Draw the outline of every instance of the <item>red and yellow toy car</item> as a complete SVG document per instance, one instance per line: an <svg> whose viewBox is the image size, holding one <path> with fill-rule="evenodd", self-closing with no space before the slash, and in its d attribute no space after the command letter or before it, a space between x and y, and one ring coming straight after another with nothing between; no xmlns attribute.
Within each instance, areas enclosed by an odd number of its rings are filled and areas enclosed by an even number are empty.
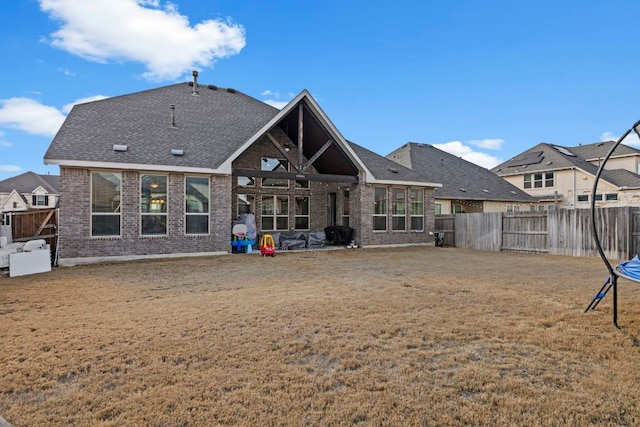
<svg viewBox="0 0 640 427"><path fill-rule="evenodd" d="M276 254L274 241L272 235L266 234L261 237L260 244L260 254L263 256L269 256L275 257L275 253Z"/></svg>

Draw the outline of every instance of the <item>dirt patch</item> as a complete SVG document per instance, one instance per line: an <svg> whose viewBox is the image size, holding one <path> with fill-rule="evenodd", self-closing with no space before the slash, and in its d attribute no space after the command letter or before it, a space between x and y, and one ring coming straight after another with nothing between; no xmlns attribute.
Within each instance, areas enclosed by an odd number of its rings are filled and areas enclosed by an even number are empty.
<svg viewBox="0 0 640 427"><path fill-rule="evenodd" d="M640 345L640 290L637 284L620 280L620 331L612 327L610 295L591 313L582 312L607 277L600 259L467 251L448 248L402 248L279 253L275 258L241 254L224 256L106 264L54 269L51 273L0 280L0 415L15 426L32 425L472 425L636 425L640 423Z"/></svg>

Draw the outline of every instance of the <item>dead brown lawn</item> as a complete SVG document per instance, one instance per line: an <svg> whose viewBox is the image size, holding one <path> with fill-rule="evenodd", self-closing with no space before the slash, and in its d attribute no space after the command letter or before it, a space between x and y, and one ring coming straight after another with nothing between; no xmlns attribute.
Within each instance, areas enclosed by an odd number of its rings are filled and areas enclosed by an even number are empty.
<svg viewBox="0 0 640 427"><path fill-rule="evenodd" d="M591 313L582 312L607 276L601 260L521 254L480 252L432 248L369 249L280 253L274 258L240 254L226 256L107 264L62 268L40 275L0 279L0 415L15 426L54 425L141 425L164 426L223 425L420 425L571 426L640 424L640 292L637 284L620 280L620 331L612 327L610 295Z"/></svg>

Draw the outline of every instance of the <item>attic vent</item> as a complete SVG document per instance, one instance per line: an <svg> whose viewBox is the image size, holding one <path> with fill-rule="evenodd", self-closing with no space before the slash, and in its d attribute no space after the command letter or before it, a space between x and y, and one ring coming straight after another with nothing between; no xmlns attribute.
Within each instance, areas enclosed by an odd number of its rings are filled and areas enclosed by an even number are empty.
<svg viewBox="0 0 640 427"><path fill-rule="evenodd" d="M216 90L219 88L215 85L208 85L207 87L212 90Z"/></svg>
<svg viewBox="0 0 640 427"><path fill-rule="evenodd" d="M113 149L114 152L126 152L129 146L125 145L114 144L112 149Z"/></svg>
<svg viewBox="0 0 640 427"><path fill-rule="evenodd" d="M227 90L226 88L227 92L232 93L236 93L236 90L232 88L227 88Z"/></svg>
<svg viewBox="0 0 640 427"><path fill-rule="evenodd" d="M550 161L545 164L550 165L552 164L552 161Z"/></svg>
<svg viewBox="0 0 640 427"><path fill-rule="evenodd" d="M517 192L513 190L509 190L511 191L509 192L515 195L517 194Z"/></svg>
<svg viewBox="0 0 640 427"><path fill-rule="evenodd" d="M467 191L463 188L459 188L460 191L465 192Z"/></svg>
<svg viewBox="0 0 640 427"><path fill-rule="evenodd" d="M193 96L197 96L199 95L198 90L198 85L197 81L198 75L198 71L194 70L192 73L193 79L193 89L192 94Z"/></svg>
<svg viewBox="0 0 640 427"><path fill-rule="evenodd" d="M183 156L184 154L184 150L180 149L172 149L171 152L172 155L177 156Z"/></svg>
<svg viewBox="0 0 640 427"><path fill-rule="evenodd" d="M495 170L497 171L495 172L499 172L503 169L499 168Z"/></svg>
<svg viewBox="0 0 640 427"><path fill-rule="evenodd" d="M394 168L388 168L389 171L393 173L397 173L399 172L398 169Z"/></svg>
<svg viewBox="0 0 640 427"><path fill-rule="evenodd" d="M485 189L481 190L486 193L489 193L489 190Z"/></svg>

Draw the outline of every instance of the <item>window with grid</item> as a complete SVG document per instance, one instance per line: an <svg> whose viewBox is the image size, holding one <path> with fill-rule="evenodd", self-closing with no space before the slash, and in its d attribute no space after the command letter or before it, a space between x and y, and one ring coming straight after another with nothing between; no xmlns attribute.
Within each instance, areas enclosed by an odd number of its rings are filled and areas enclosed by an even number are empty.
<svg viewBox="0 0 640 427"><path fill-rule="evenodd" d="M412 231L424 231L424 189L411 189L410 193L411 213L410 211L411 216L410 220L411 222L410 226Z"/></svg>
<svg viewBox="0 0 640 427"><path fill-rule="evenodd" d="M35 206L47 206L49 205L48 196L49 195L32 195L32 205Z"/></svg>
<svg viewBox="0 0 640 427"><path fill-rule="evenodd" d="M91 177L91 236L95 237L106 236L119 236L121 233L121 208L120 204L121 196L121 174L112 172L92 172Z"/></svg>
<svg viewBox="0 0 640 427"><path fill-rule="evenodd" d="M553 187L554 185L554 172L546 172L545 175L545 187Z"/></svg>
<svg viewBox="0 0 640 427"><path fill-rule="evenodd" d="M397 231L406 231L406 190L403 188L392 188L391 190L392 226L392 230Z"/></svg>
<svg viewBox="0 0 640 427"><path fill-rule="evenodd" d="M525 189L529 189L532 188L532 176L531 174L528 174L524 175L524 187Z"/></svg>
<svg viewBox="0 0 640 427"><path fill-rule="evenodd" d="M237 200L236 204L237 208L237 216L248 213L255 213L255 199L254 195L250 194L237 194Z"/></svg>
<svg viewBox="0 0 640 427"><path fill-rule="evenodd" d="M141 235L147 236L156 235L167 235L167 220L168 216L167 201L167 191L168 177L163 175L141 175L141 182L140 206L141 224Z"/></svg>
<svg viewBox="0 0 640 427"><path fill-rule="evenodd" d="M342 192L343 196L343 200L342 219L342 226L346 226L347 227L349 226L350 206L350 190L346 189Z"/></svg>
<svg viewBox="0 0 640 427"><path fill-rule="evenodd" d="M255 187L255 180L253 177L239 176L237 178L237 186L241 188L251 187Z"/></svg>
<svg viewBox="0 0 640 427"><path fill-rule="evenodd" d="M269 158L265 157L261 159L261 171L266 172L288 172L289 170L288 161L275 158ZM262 187L267 187L288 188L289 183L288 179L278 178L262 178L261 183Z"/></svg>
<svg viewBox="0 0 640 427"><path fill-rule="evenodd" d="M542 188L543 186L543 174L541 173L535 173L534 176L534 188Z"/></svg>
<svg viewBox="0 0 640 427"><path fill-rule="evenodd" d="M309 208L310 203L309 198L310 197L302 196L300 197L295 197L295 230L309 230L310 219Z"/></svg>
<svg viewBox="0 0 640 427"><path fill-rule="evenodd" d="M210 216L209 201L210 193L209 180L207 177L186 177L185 184L185 230L186 234L209 234L209 214Z"/></svg>
<svg viewBox="0 0 640 427"><path fill-rule="evenodd" d="M289 207L289 200L288 196L268 195L263 195L261 199L261 230L289 230Z"/></svg>
<svg viewBox="0 0 640 427"><path fill-rule="evenodd" d="M374 196L373 219L373 231L387 231L387 187L374 187Z"/></svg>

